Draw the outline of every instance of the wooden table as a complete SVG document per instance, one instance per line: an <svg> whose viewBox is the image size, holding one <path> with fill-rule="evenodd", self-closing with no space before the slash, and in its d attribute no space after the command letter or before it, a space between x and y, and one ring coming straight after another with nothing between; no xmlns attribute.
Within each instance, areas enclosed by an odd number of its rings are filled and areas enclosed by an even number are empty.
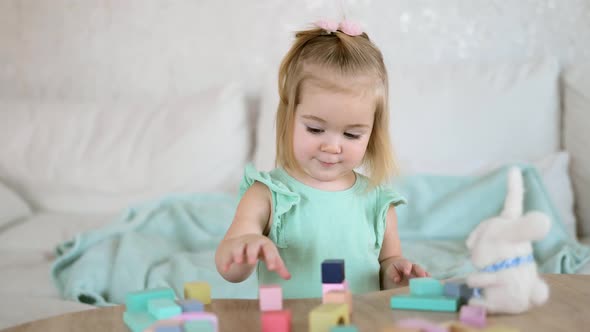
<svg viewBox="0 0 590 332"><path fill-rule="evenodd" d="M515 315L488 316L489 324L500 324L520 329L522 331L590 331L590 275L544 275L545 280L549 283L551 291L550 300L543 306L535 308L525 314ZM393 325L395 321L404 318L419 317L433 321L442 322L459 319L457 313L426 312L414 311L390 310L389 303L391 295L409 292L408 287L391 290L364 294L354 297L352 321L361 331L379 332L383 327ZM102 308L71 313L31 322L3 330L2 332L8 332L97 331L123 332L128 331L122 320L124 305L115 307ZM214 300L212 304L207 306L207 311L214 311L220 319L220 332L247 331L260 331L258 300L223 300ZM320 299L303 299L301 300L285 300L284 307L292 310L293 317L292 332L308 331L308 312L320 303Z"/></svg>

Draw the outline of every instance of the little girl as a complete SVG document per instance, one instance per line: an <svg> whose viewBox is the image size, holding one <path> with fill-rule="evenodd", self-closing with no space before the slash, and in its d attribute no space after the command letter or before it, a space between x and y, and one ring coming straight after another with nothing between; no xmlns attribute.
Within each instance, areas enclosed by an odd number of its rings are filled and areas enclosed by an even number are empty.
<svg viewBox="0 0 590 332"><path fill-rule="evenodd" d="M279 73L279 104L276 118L277 168L269 172L260 172L248 165L240 190L242 195L233 222L216 251L216 265L219 272L227 281L236 282L244 281L257 268L259 284L281 284L285 298L321 297L321 262L326 259L344 259L347 281L353 294L390 288L411 278L428 276L427 272L402 256L394 206L406 203L400 195L383 185L394 173L394 164L388 129L388 79L381 52L356 25L346 21L339 24L323 21L311 29L298 32L294 43L282 62ZM354 172L361 165L369 176ZM266 269L258 261L265 262Z"/></svg>

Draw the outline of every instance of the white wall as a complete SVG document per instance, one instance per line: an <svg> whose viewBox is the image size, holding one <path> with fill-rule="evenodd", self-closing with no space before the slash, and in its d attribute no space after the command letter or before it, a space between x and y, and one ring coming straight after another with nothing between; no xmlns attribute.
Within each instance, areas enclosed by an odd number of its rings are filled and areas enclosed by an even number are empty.
<svg viewBox="0 0 590 332"><path fill-rule="evenodd" d="M343 12L350 18L360 21L385 54L389 62L441 62L461 60L479 60L518 59L539 55L555 55L566 65L590 59L590 1L586 0L383 0L379 1L361 0L324 1L318 0L185 0L167 1L145 0L84 0L2 0L0 6L0 97L84 100L130 98L156 98L187 94L213 81L237 73L250 79L252 89L256 89L262 73L275 72L278 60L290 43L292 32L321 17L340 18Z"/></svg>

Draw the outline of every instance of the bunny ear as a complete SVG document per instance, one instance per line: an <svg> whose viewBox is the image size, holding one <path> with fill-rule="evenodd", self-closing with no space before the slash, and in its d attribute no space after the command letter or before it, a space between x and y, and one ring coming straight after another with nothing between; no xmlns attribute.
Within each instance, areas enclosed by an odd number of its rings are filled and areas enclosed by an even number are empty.
<svg viewBox="0 0 590 332"><path fill-rule="evenodd" d="M323 19L314 23L314 25L324 30L329 33L337 32L338 28L338 23L335 21L324 19Z"/></svg>
<svg viewBox="0 0 590 332"><path fill-rule="evenodd" d="M507 194L505 200L503 211L501 213L502 216L511 219L515 219L521 216L523 212L524 187L523 183L523 179L521 170L517 167L511 167L508 172L508 183Z"/></svg>

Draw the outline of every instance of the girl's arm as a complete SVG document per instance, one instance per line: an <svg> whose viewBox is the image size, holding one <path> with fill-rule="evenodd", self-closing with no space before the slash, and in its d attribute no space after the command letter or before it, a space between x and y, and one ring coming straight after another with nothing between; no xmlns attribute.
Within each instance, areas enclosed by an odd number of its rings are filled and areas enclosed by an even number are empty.
<svg viewBox="0 0 590 332"><path fill-rule="evenodd" d="M399 237L397 223L397 217L394 206L390 204L386 217L386 227L379 257L380 267L380 271L381 289L387 289L398 286L399 283L412 276L421 277L429 276L428 272L425 271L419 266L410 262L402 256L401 244Z"/></svg>
<svg viewBox="0 0 590 332"><path fill-rule="evenodd" d="M215 259L217 269L224 279L233 282L240 282L248 278L256 266L258 259L264 260L268 269L277 273L287 280L290 276L273 242L265 234L271 219L271 210L272 202L270 190L263 183L255 182L245 193L239 203L232 223L217 249Z"/></svg>

